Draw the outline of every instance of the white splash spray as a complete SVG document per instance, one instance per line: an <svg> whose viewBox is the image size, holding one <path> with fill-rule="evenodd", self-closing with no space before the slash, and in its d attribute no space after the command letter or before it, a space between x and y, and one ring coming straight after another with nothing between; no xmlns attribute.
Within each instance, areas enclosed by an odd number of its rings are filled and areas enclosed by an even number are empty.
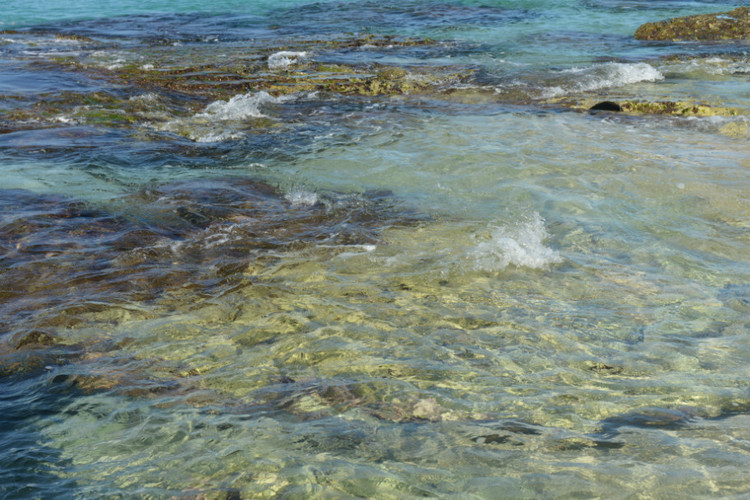
<svg viewBox="0 0 750 500"><path fill-rule="evenodd" d="M260 109L262 105L279 102L280 101L264 91L256 93L251 93L238 95L233 97L228 101L214 101L205 108L204 111L196 115L195 118L219 121L239 120L251 117L263 117L265 116Z"/></svg>
<svg viewBox="0 0 750 500"><path fill-rule="evenodd" d="M297 207L304 207L313 206L320 200L317 194L313 192L298 188L290 191L285 194L285 199L290 202L291 205Z"/></svg>
<svg viewBox="0 0 750 500"><path fill-rule="evenodd" d="M246 125L243 121L252 118L264 118L268 116L261 111L264 106L283 103L297 98L293 96L274 97L262 90L261 92L243 94L232 97L229 101L215 101L206 106L203 111L191 117L172 120L162 125L162 129L186 136L197 142L215 142L240 138L244 136L242 130Z"/></svg>
<svg viewBox="0 0 750 500"><path fill-rule="evenodd" d="M558 85L547 87L542 93L542 97L551 98L571 93L577 93L627 85L642 82L653 82L665 79L664 75L658 70L649 64L645 63L621 63L609 62L582 68L574 68L562 71L558 74L566 81Z"/></svg>
<svg viewBox="0 0 750 500"><path fill-rule="evenodd" d="M548 235L544 225L544 221L538 213L534 213L515 224L499 226L493 228L488 240L479 242L469 254L474 263L476 270L495 271L503 269L510 265L535 269L543 269L553 264L563 262L560 253L544 245L546 239Z"/></svg>
<svg viewBox="0 0 750 500"><path fill-rule="evenodd" d="M269 69L283 69L293 65L299 64L308 57L308 52L280 51L269 56L267 64Z"/></svg>

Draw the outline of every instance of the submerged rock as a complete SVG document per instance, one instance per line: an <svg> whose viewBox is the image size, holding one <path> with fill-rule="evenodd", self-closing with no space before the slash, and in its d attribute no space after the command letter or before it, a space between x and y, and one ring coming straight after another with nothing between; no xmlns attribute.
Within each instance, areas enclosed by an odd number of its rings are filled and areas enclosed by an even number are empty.
<svg viewBox="0 0 750 500"><path fill-rule="evenodd" d="M311 252L310 258L326 259L339 253L378 243L382 228L414 224L424 217L400 206L388 193L340 194L334 193L310 195L304 204L268 184L246 179L231 178L184 182L154 186L99 206L55 196L38 195L22 190L0 190L0 208L4 216L0 223L0 282L0 330L7 333L0 337L0 376L35 372L49 365L60 365L79 358L85 353L118 350L118 345L88 347L103 338L110 328L92 329L86 346L66 346L68 330L92 326L103 326L156 317L163 308L177 307L190 310L224 293L253 284L254 276L274 266L286 252ZM100 380L78 379L78 386L104 387Z"/></svg>
<svg viewBox="0 0 750 500"><path fill-rule="evenodd" d="M720 291L718 297L726 306L740 313L746 314L750 313L750 285L746 284L727 284Z"/></svg>
<svg viewBox="0 0 750 500"><path fill-rule="evenodd" d="M695 411L687 408L672 409L666 408L653 408L647 407L631 412L606 418L600 422L600 427L599 434L604 437L610 438L619 434L622 427L673 429L679 428L685 425L695 418Z"/></svg>
<svg viewBox="0 0 750 500"><path fill-rule="evenodd" d="M594 436L605 439L609 439L620 434L622 428L633 427L631 428L673 430L680 429L700 420L718 421L740 415L750 415L750 400L742 399L728 401L716 408L703 408L688 406L680 406L672 408L660 407L646 407L605 418L600 422L598 431Z"/></svg>
<svg viewBox="0 0 750 500"><path fill-rule="evenodd" d="M700 41L737 40L750 39L750 7L740 7L732 11L723 13L699 15L676 18L645 24L639 27L635 33L635 38L640 40L681 41L695 40Z"/></svg>
<svg viewBox="0 0 750 500"><path fill-rule="evenodd" d="M373 56L379 51L420 51L439 50L440 44L432 40L370 34L361 36L351 35L322 39L284 39L236 47L232 57L218 57L211 46L139 46L140 50L108 45L105 50L97 51L87 41L80 53L37 59L29 64L30 69L70 73L113 84L110 90L84 91L52 91L41 94L0 96L0 134L21 130L67 126L102 126L118 128L151 127L155 129L181 133L167 124L191 116L207 105L246 94L259 95L265 93L273 98L316 92L353 96L377 97L440 92L451 82L459 82L471 78L474 69L466 66L439 66L415 65L408 67L378 64ZM272 128L275 121L256 113L251 128ZM89 40L72 32L58 35L67 40ZM351 58L349 53L366 51L363 58ZM37 34L32 28L22 31L27 35Z"/></svg>
<svg viewBox="0 0 750 500"><path fill-rule="evenodd" d="M41 373L49 367L66 364L72 360L80 358L82 351L79 347L73 346L66 346L29 349L23 349L15 351L6 351L4 346L0 343L0 378L8 377L27 376Z"/></svg>

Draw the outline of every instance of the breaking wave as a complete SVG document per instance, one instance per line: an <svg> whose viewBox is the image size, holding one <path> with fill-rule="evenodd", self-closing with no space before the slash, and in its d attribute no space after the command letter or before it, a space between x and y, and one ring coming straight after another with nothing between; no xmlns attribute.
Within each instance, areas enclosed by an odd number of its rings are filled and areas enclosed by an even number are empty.
<svg viewBox="0 0 750 500"><path fill-rule="evenodd" d="M216 101L208 105L204 111L194 116L197 118L202 118L219 121L238 120L250 117L265 117L260 108L266 104L281 102L280 100L263 91L256 93L251 93L234 96L228 101Z"/></svg>
<svg viewBox="0 0 750 500"><path fill-rule="evenodd" d="M202 112L196 114L191 117L172 120L162 125L162 129L188 137L197 142L216 142L241 138L245 135L242 130L247 125L243 122L248 119L269 118L262 110L264 106L283 103L296 98L293 96L275 97L264 91L243 94L232 97L229 101L215 101L206 106Z"/></svg>
<svg viewBox="0 0 750 500"><path fill-rule="evenodd" d="M491 231L489 238L478 243L470 253L475 269L485 271L495 271L503 269L510 265L535 269L544 269L563 260L559 252L544 245L544 242L548 236L543 219L538 213L534 213L516 224L494 227Z"/></svg>
<svg viewBox="0 0 750 500"><path fill-rule="evenodd" d="M267 64L269 69L281 69L298 64L308 57L308 52L280 51L269 56Z"/></svg>
<svg viewBox="0 0 750 500"><path fill-rule="evenodd" d="M301 189L295 189L288 192L283 196L292 206L299 207L310 207L316 205L319 201L318 195L314 192Z"/></svg>
<svg viewBox="0 0 750 500"><path fill-rule="evenodd" d="M542 97L551 98L572 93L578 93L591 91L643 82L653 82L665 79L664 75L648 63L621 63L609 62L583 68L573 68L561 71L557 76L564 81L556 85L549 85L542 92Z"/></svg>

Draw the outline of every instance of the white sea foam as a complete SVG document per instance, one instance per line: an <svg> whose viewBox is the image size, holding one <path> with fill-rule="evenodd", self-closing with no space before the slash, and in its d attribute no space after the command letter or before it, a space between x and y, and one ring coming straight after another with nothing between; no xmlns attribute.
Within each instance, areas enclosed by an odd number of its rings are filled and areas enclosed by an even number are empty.
<svg viewBox="0 0 750 500"><path fill-rule="evenodd" d="M295 189L285 194L285 199L290 202L292 206L312 206L319 202L319 198L316 193L302 189Z"/></svg>
<svg viewBox="0 0 750 500"><path fill-rule="evenodd" d="M280 101L264 91L255 94L251 93L234 96L228 101L215 101L207 106L204 111L196 115L196 118L203 118L220 121L239 120L250 117L262 117L266 116L260 110L261 106Z"/></svg>
<svg viewBox="0 0 750 500"><path fill-rule="evenodd" d="M536 212L516 224L499 226L493 228L489 237L475 245L470 254L476 269L487 271L495 271L503 269L510 265L539 269L546 269L549 265L562 262L560 253L544 245L547 234L542 217Z"/></svg>
<svg viewBox="0 0 750 500"><path fill-rule="evenodd" d="M215 101L211 103L201 112L191 117L172 120L162 125L162 129L186 136L197 142L216 142L241 138L244 134L241 129L243 125L242 121L251 118L259 118L268 117L261 110L266 105L282 103L297 98L293 96L274 97L266 92L262 91L257 93L251 93L234 96L228 101Z"/></svg>
<svg viewBox="0 0 750 500"><path fill-rule="evenodd" d="M685 61L678 61L664 64L663 71L680 75L688 74L694 77L704 75L716 76L737 74L738 75L744 75L750 72L750 62L746 58L742 59L726 59L718 57L712 57L704 59L698 58Z"/></svg>
<svg viewBox="0 0 750 500"><path fill-rule="evenodd" d="M308 52L280 51L269 56L267 64L269 69L281 69L298 64L308 57Z"/></svg>
<svg viewBox="0 0 750 500"><path fill-rule="evenodd" d="M79 123L77 119L69 115L67 115L61 114L63 115L58 115L53 118L53 121L55 121L66 124L77 124Z"/></svg>
<svg viewBox="0 0 750 500"><path fill-rule="evenodd" d="M241 132L225 129L213 133L197 134L191 133L190 138L199 143L210 143L241 139L243 135Z"/></svg>
<svg viewBox="0 0 750 500"><path fill-rule="evenodd" d="M136 95L129 98L129 101L136 103L151 104L155 104L160 101L160 97L158 94L149 92L147 93Z"/></svg>
<svg viewBox="0 0 750 500"><path fill-rule="evenodd" d="M566 80L559 85L549 86L542 93L543 98L551 98L570 93L577 93L627 85L642 82L654 82L664 79L664 75L659 70L647 63L620 63L610 62L583 68L574 68L562 71L558 74Z"/></svg>

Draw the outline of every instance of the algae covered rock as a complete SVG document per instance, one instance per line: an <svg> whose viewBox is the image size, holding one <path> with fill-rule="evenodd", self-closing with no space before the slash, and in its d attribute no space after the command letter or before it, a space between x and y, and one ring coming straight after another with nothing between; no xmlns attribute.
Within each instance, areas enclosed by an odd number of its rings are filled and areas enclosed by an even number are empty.
<svg viewBox="0 0 750 500"><path fill-rule="evenodd" d="M637 114L654 114L667 115L690 116L719 116L730 117L742 114L739 109L688 102L676 101L638 101L632 100L620 103L622 111Z"/></svg>
<svg viewBox="0 0 750 500"><path fill-rule="evenodd" d="M662 41L666 40L679 41L687 41L691 40L702 41L737 40L750 39L750 7L740 7L732 11L723 13L698 15L676 18L645 24L639 27L635 33L635 38L641 40Z"/></svg>
<svg viewBox="0 0 750 500"><path fill-rule="evenodd" d="M698 103L689 101L662 101L626 100L617 102L611 101L594 101L586 99L581 101L573 100L556 100L554 104L579 110L586 110L593 113L601 111L622 113L632 115L664 115L686 117L722 117L729 118L745 115L746 111L740 108L709 104Z"/></svg>

